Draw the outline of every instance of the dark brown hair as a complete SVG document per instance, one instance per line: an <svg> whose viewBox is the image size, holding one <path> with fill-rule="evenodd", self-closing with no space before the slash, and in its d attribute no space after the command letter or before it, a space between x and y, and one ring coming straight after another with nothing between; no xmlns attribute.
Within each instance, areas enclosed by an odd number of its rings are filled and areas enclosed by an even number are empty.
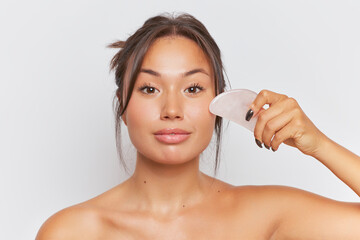
<svg viewBox="0 0 360 240"><path fill-rule="evenodd" d="M115 80L118 87L114 100L116 101L115 114L115 123L117 150L122 164L127 172L127 167L122 155L120 138L121 134L121 117L125 111L129 102L133 89L145 55L152 43L158 38L170 36L181 36L193 40L203 51L208 58L214 73L215 93L217 95L223 92L226 86L223 73L225 73L221 58L221 53L216 43L207 30L204 25L190 14L181 14L177 16L165 13L160 15L149 18L140 28L125 41L117 41L108 45L111 48L121 48L112 59L110 65L110 71L115 69ZM218 167L221 143L222 123L222 117L216 116L215 124L216 140L216 149L214 175L216 175ZM125 73L128 79L129 84L127 94L125 94ZM122 96L126 96L125 101Z"/></svg>

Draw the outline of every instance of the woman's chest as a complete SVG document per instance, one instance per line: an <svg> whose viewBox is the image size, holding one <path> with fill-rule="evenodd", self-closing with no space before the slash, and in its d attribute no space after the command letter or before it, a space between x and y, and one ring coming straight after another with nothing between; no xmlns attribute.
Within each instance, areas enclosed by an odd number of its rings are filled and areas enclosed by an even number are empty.
<svg viewBox="0 0 360 240"><path fill-rule="evenodd" d="M106 233L106 239L154 239L172 239L176 240L191 239L264 239L270 239L273 230L270 222L260 216L254 216L240 215L233 213L224 212L215 214L204 213L200 213L187 216L180 216L170 220L160 220L156 218L133 216L129 216L115 223L108 224L104 233Z"/></svg>

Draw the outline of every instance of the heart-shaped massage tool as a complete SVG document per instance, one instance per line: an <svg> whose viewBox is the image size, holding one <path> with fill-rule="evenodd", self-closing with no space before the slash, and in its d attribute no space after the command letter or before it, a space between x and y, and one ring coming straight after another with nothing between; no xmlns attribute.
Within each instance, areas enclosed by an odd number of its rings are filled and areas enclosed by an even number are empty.
<svg viewBox="0 0 360 240"><path fill-rule="evenodd" d="M211 102L209 106L209 109L211 113L235 122L248 129L253 132L257 121L257 116L252 118L247 122L245 118L251 104L255 100L257 93L253 91L246 89L234 89L222 93L216 96Z"/></svg>

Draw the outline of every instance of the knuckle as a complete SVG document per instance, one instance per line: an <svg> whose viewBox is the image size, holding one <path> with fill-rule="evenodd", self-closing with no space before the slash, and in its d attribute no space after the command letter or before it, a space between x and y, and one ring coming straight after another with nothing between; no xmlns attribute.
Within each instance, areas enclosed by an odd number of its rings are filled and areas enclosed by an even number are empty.
<svg viewBox="0 0 360 240"><path fill-rule="evenodd" d="M265 119L265 115L263 114L259 114L258 117L258 121L264 121Z"/></svg>
<svg viewBox="0 0 360 240"><path fill-rule="evenodd" d="M264 89L260 91L259 95L262 95L260 96L264 97L268 96L269 93L268 90Z"/></svg>
<svg viewBox="0 0 360 240"><path fill-rule="evenodd" d="M303 126L303 122L299 119L295 119L294 122L295 127L300 128L304 127Z"/></svg>
<svg viewBox="0 0 360 240"><path fill-rule="evenodd" d="M274 125L270 122L268 122L265 126L265 130L270 131L274 131L275 129L274 130Z"/></svg>
<svg viewBox="0 0 360 240"><path fill-rule="evenodd" d="M294 108L292 111L294 115L299 115L301 112L302 111L298 108Z"/></svg>
<svg viewBox="0 0 360 240"><path fill-rule="evenodd" d="M289 98L287 95L283 94L281 94L280 98L281 100L285 100Z"/></svg>
<svg viewBox="0 0 360 240"><path fill-rule="evenodd" d="M290 105L297 105L297 101L293 98L291 97L290 96L287 100Z"/></svg>

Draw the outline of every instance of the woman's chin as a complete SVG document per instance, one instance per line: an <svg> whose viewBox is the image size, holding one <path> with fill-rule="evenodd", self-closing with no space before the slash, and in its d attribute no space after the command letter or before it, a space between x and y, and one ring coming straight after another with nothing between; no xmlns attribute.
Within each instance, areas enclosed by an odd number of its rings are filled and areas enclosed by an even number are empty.
<svg viewBox="0 0 360 240"><path fill-rule="evenodd" d="M155 155L153 155L149 154L146 158L151 161L159 164L172 165L180 165L194 160L198 157L194 156L184 156L184 152L182 151L180 152L170 152L172 153L166 152L162 152Z"/></svg>
<svg viewBox="0 0 360 240"><path fill-rule="evenodd" d="M152 160L158 163L172 165L177 165L186 163L195 159L195 157L187 157L183 155L185 154L166 154L166 155L156 158L155 158Z"/></svg>

